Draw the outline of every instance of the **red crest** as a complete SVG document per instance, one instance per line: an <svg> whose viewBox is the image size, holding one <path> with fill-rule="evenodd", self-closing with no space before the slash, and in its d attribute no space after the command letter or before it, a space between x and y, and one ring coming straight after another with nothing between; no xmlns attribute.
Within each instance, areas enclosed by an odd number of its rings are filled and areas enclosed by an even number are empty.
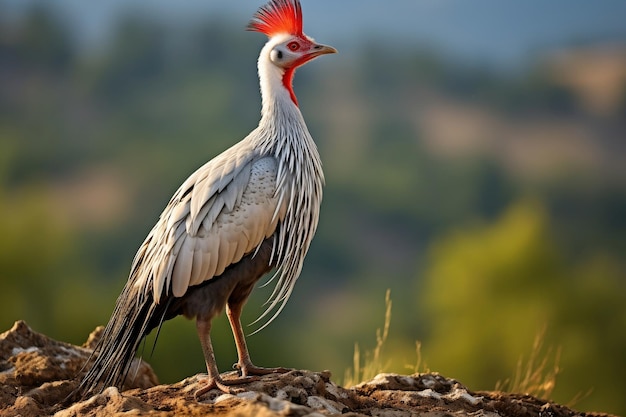
<svg viewBox="0 0 626 417"><path fill-rule="evenodd" d="M270 0L267 4L263 6L257 11L248 25L248 30L260 32L270 37L280 33L285 33L295 35L302 35L303 31L302 24L302 15L301 6L299 0Z"/></svg>

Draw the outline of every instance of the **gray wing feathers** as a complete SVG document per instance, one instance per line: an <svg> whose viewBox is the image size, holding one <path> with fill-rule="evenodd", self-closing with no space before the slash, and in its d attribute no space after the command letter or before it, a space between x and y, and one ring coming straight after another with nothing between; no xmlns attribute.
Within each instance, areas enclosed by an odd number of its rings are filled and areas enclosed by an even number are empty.
<svg viewBox="0 0 626 417"><path fill-rule="evenodd" d="M204 166L211 169L206 171L206 175L199 177L193 187L193 194L191 202L191 217L188 219L193 222L205 216L201 216L202 210L207 206L213 206L210 204L204 204L214 197L220 196L224 199L223 203L230 210L232 210L236 201L240 199L249 178L251 165L250 162L250 157L232 152L226 152Z"/></svg>
<svg viewBox="0 0 626 417"><path fill-rule="evenodd" d="M151 286L157 301L170 292L175 298L184 295L189 287L221 274L230 265L239 261L246 254L252 251L274 232L279 216L274 214L285 212L278 206L278 200L275 195L277 164L273 157L261 157L249 152L239 152L232 148L199 169L186 180L173 197L136 255L131 274L136 286Z"/></svg>
<svg viewBox="0 0 626 417"><path fill-rule="evenodd" d="M172 281L172 292L174 295L181 294L178 296L183 296L189 286L189 284L194 265L194 255L196 243L194 237L187 237L184 241L180 250L176 257L172 274L171 283ZM195 269L199 269L198 264Z"/></svg>

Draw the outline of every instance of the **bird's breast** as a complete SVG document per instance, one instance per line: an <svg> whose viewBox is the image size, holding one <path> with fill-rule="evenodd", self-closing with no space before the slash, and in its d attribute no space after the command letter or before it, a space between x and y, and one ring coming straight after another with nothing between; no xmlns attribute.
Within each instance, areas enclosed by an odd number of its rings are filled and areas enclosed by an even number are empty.
<svg viewBox="0 0 626 417"><path fill-rule="evenodd" d="M268 156L260 159L253 163L251 169L249 182L243 193L240 206L244 207L249 206L256 206L268 204L268 200L274 199L276 195L278 165L276 159Z"/></svg>
<svg viewBox="0 0 626 417"><path fill-rule="evenodd" d="M273 234L284 210L279 207L280 203L277 194L277 161L272 157L264 157L252 163L248 181L243 187L243 191L240 198L231 210L224 209L207 231L206 239L218 239L224 243L220 245L220 265L216 268L215 275L219 275L229 264L239 261L244 255L253 251L267 238Z"/></svg>

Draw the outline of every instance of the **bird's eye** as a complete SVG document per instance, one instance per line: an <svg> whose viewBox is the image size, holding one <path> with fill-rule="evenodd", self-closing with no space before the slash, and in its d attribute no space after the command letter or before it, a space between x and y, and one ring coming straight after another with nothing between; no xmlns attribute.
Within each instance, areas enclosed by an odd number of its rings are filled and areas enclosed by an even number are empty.
<svg viewBox="0 0 626 417"><path fill-rule="evenodd" d="M300 49L300 46L298 42L294 41L292 41L286 46L292 51L296 51Z"/></svg>

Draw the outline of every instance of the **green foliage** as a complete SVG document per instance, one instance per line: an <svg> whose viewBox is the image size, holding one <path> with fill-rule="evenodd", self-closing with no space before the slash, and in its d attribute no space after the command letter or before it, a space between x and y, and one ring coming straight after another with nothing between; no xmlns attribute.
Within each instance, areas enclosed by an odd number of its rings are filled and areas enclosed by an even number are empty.
<svg viewBox="0 0 626 417"><path fill-rule="evenodd" d="M55 208L48 198L45 188L35 187L29 189L23 189L18 193L0 193L0 280L2 287L0 294L0 327L7 330L17 319L25 320L35 328L44 329L55 337L82 343L84 336L77 336L77 330L88 332L100 315L100 309L104 307L98 297L98 283L84 273L87 269L76 255L75 236L67 219L55 212Z"/></svg>
<svg viewBox="0 0 626 417"><path fill-rule="evenodd" d="M420 298L429 317L430 336L424 352L431 366L445 374L453 374L471 386L484 389L492 388L495 381L512 377L519 358L529 352L533 337L547 327L546 343L561 350L561 372L556 379L554 399L565 403L592 389L593 394L581 400L578 405L585 408L605 409L611 401L616 410L624 405L615 393L626 388L620 384L616 371L625 365L623 356L613 356L616 351L626 349L626 337L621 330L626 323L623 306L626 301L626 293L617 290L623 277L614 263L601 256L567 263L559 253L549 231L547 213L537 201L525 201L512 206L494 225L476 226L441 237L433 246L429 256L429 264ZM602 357L612 357L611 365L603 361Z"/></svg>
<svg viewBox="0 0 626 417"><path fill-rule="evenodd" d="M433 343L429 344L427 351L433 350L450 361L445 368L453 368L452 362L462 364L468 375L474 375L481 380L493 379L494 372L506 369L508 364L516 360L515 347L523 345L527 334L534 334L545 321L548 313L543 310L546 303L537 303L521 295L528 286L528 277L536 277L549 285L551 281L542 279L555 273L554 258L543 238L541 215L533 205L510 211L494 228L457 232L437 242L432 249L425 285L422 296L430 314L436 323L432 323ZM489 360L482 362L464 360L482 351ZM502 318L512 314L519 315L522 320L514 323L502 322ZM470 346L465 346L461 343L449 343L452 337L456 340L469 342ZM497 356L498 351L506 352L510 357ZM516 303L510 302L517 297L521 300ZM548 297L552 292L546 289L545 293ZM478 327L472 323L482 323Z"/></svg>

